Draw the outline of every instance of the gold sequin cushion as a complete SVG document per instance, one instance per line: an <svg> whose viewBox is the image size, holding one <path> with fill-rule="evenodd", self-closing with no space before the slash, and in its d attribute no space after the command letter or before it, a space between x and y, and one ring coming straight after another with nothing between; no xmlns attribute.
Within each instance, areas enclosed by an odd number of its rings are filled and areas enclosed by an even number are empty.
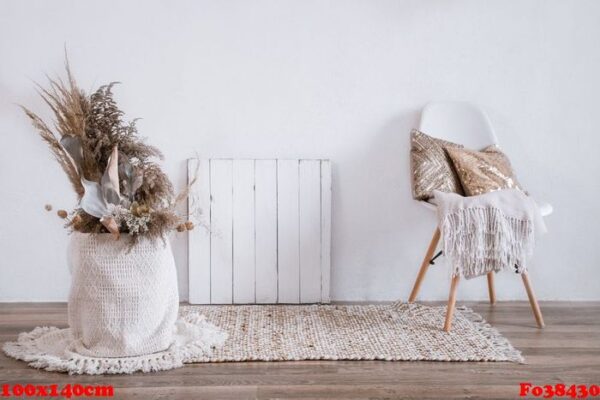
<svg viewBox="0 0 600 400"><path fill-rule="evenodd" d="M459 177L462 186L466 195L471 196L479 195L490 192L503 189L516 189L523 190L516 178L508 158L496 145L491 145L480 151L447 147L446 150L451 159Z"/></svg>
<svg viewBox="0 0 600 400"><path fill-rule="evenodd" d="M454 168L451 160L444 149L447 148L455 148L459 149L464 146L432 137L413 129L411 133L411 157L413 192L413 198L420 200L427 200L433 197L433 190L456 193L464 195L459 179Z"/></svg>

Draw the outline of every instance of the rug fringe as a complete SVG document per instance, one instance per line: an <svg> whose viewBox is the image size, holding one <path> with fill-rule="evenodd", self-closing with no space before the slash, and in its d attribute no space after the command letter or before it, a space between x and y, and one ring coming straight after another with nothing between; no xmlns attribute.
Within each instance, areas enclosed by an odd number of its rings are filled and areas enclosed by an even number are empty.
<svg viewBox="0 0 600 400"><path fill-rule="evenodd" d="M456 309L466 318L471 322L478 332L488 339L497 348L504 354L507 360L521 364L526 364L521 352L513 347L508 340L508 339L501 335L499 331L490 324L479 314L475 312L470 308L466 306L460 306Z"/></svg>
<svg viewBox="0 0 600 400"><path fill-rule="evenodd" d="M130 374L136 372L150 372L168 370L181 367L190 360L200 357L207 357L215 346L221 346L227 338L227 334L205 320L204 316L192 314L180 319L176 323L177 332L175 341L167 350L152 354L131 357L109 358L87 357L68 350L71 340L69 329L61 329L54 327L37 327L32 331L19 334L17 341L5 343L2 349L6 355L16 359L28 362L31 367L52 371L67 372L71 374L87 374L91 375L108 374ZM58 354L52 354L48 348L41 347L41 341L47 335L56 334L55 345L64 342L64 346Z"/></svg>
<svg viewBox="0 0 600 400"><path fill-rule="evenodd" d="M475 312L471 308L464 306L459 306L455 308L460 312L460 315L466 318L477 332L492 344L496 354L488 359L474 358L466 358L467 361L507 361L522 364L526 363L520 351L514 348L507 338L501 335L501 333L484 319L481 315ZM414 313L420 310L422 306L416 303L406 303L399 301L392 304L392 308L400 312ZM431 307L431 308L446 309L446 306ZM454 314L456 319L458 314ZM443 315L446 315L444 310ZM440 330L442 329L440 324Z"/></svg>

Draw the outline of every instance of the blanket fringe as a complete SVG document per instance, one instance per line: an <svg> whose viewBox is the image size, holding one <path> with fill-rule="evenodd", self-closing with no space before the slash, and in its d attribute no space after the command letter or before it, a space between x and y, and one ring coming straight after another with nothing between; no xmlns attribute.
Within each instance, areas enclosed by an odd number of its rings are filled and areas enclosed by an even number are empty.
<svg viewBox="0 0 600 400"><path fill-rule="evenodd" d="M516 218L504 215L500 209L488 207L489 208L468 208L455 211L446 215L442 222L441 227L444 254L451 260L453 276L461 276L468 279L474 277L483 275L489 272L515 268L517 273L525 272L527 268L527 261L532 254L535 240L533 222L529 220Z"/></svg>

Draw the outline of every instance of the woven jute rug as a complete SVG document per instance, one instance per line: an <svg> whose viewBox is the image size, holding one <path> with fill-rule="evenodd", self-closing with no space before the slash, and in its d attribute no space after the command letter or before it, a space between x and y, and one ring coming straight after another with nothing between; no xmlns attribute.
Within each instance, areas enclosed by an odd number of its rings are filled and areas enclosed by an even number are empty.
<svg viewBox="0 0 600 400"><path fill-rule="evenodd" d="M498 331L483 320L481 316L466 308L458 308L455 314L451 332L443 332L446 307L432 307L423 305L398 303L386 305L268 305L194 306L181 307L184 318L187 313L196 313L204 315L207 321L226 331L229 336L223 346L199 357L193 357L186 362L318 360L358 360L499 361L524 362L521 354Z"/></svg>
<svg viewBox="0 0 600 400"><path fill-rule="evenodd" d="M184 363L204 362L314 360L498 361L524 362L522 356L498 331L469 309L459 308L455 314L451 333L442 332L446 308L397 303L389 305L275 305L189 306L180 308L180 317L174 327L174 340L170 347L161 352L131 357L96 357L83 355L74 350L71 328L42 327L20 334L17 341L5 343L3 349L7 355L27 362L35 368L79 374L114 374L158 371L181 367Z"/></svg>

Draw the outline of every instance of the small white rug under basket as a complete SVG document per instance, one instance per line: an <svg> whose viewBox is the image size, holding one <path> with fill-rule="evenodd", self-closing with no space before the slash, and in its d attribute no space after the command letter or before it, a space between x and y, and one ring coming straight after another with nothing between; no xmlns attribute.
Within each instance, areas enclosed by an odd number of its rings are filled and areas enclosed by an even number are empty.
<svg viewBox="0 0 600 400"><path fill-rule="evenodd" d="M17 342L5 343L4 350L7 355L29 362L31 366L49 370L91 374L144 372L176 368L184 363L207 362L315 360L459 361L497 361L524 362L521 354L499 332L484 321L481 316L466 308L456 309L451 333L442 332L446 308L412 304L397 303L388 305L243 305L221 306L186 306L181 308L176 339L172 346L165 351L147 356L97 359L72 353L65 346L69 337L69 329L41 328L20 335ZM194 336L194 342L185 340Z"/></svg>

